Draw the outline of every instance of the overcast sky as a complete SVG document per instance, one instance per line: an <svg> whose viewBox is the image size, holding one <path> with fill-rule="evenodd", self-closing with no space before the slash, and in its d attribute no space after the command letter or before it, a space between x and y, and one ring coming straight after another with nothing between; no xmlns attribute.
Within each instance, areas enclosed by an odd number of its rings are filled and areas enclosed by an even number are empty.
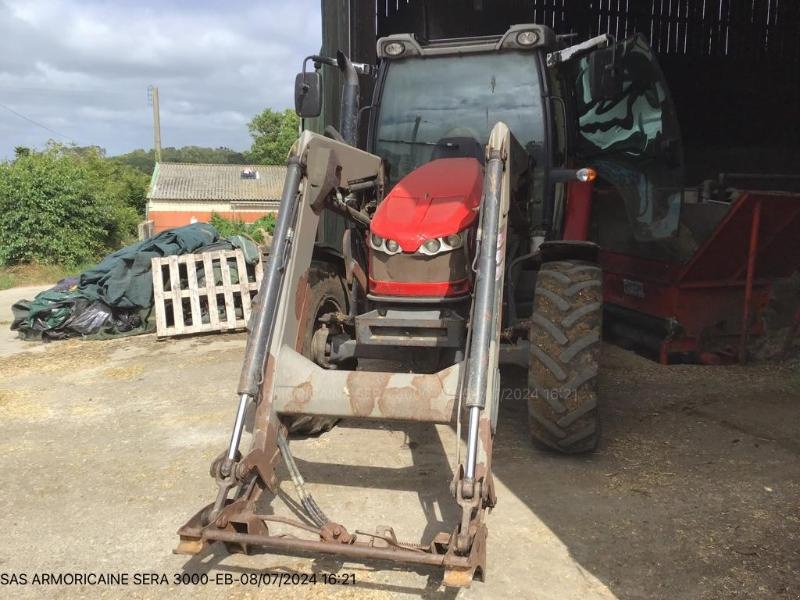
<svg viewBox="0 0 800 600"><path fill-rule="evenodd" d="M251 117L266 107L282 109L292 106L293 80L303 57L320 49L320 0L249 0L0 0L0 108L0 160L13 156L13 147L21 145L40 148L51 138L80 145L100 145L111 155L153 146L152 111L147 101L147 86L152 84L160 87L162 146L227 146L240 151L251 145L246 125ZM57 132L60 136L11 113L8 108Z"/></svg>

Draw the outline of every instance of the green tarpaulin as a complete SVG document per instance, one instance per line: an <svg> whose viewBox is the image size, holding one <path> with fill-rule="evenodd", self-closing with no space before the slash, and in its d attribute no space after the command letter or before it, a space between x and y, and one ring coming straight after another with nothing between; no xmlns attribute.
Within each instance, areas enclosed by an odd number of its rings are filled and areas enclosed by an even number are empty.
<svg viewBox="0 0 800 600"><path fill-rule="evenodd" d="M83 297L90 300L99 300L113 308L142 308L151 306L153 295L151 269L151 258L191 253L200 248L218 241L219 237L215 228L209 224L198 223L191 225L165 231L149 239L124 248L108 256L94 268L81 274L77 292Z"/></svg>
<svg viewBox="0 0 800 600"><path fill-rule="evenodd" d="M95 267L70 280L64 280L53 288L37 295L33 301L21 300L12 307L14 318L11 328L27 339L60 339L76 336L106 337L145 332L154 329L150 316L153 300L151 258L217 250L241 249L248 263L252 264L259 260L259 250L252 241L241 236L220 240L217 230L209 224L198 223L163 232L149 239L126 247L107 256Z"/></svg>

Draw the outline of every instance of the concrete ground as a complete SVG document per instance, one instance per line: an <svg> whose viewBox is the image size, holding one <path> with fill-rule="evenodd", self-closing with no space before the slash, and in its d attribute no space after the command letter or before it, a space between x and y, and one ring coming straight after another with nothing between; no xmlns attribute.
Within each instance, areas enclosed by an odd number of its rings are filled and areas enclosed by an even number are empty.
<svg viewBox="0 0 800 600"><path fill-rule="evenodd" d="M741 367L659 366L619 349L605 346L602 388L604 435L599 452L587 457L560 457L534 449L527 439L525 403L515 400L525 375L513 370L504 372L508 400L502 405L494 461L499 504L489 517L488 580L456 593L442 588L436 570L405 571L319 559L266 555L229 555L220 548L196 558L173 555L177 528L212 497L215 489L207 465L225 445L234 412L234 394L245 336L232 334L157 341L153 335L109 341L65 341L42 346L10 341L0 359L0 475L4 483L0 503L0 597L167 597L245 598L268 593L287 598L648 598L800 598L800 375L796 365ZM453 526L455 515L448 491L455 440L450 427L418 425L369 428L347 421L320 438L293 442L298 463L319 503L331 517L351 528L372 531L377 524L394 524L399 538L416 539ZM197 586L42 587L2 585L2 575L67 572L180 574L185 571L210 574L211 583ZM239 583L240 574L266 572L355 573L356 586L299 586L268 590ZM213 577L228 573L237 583L216 585Z"/></svg>
<svg viewBox="0 0 800 600"><path fill-rule="evenodd" d="M45 286L35 286L21 287L4 290L0 290L0 357L18 352L29 346L21 344L18 340L17 333L8 329L13 320L13 313L11 308L14 303L22 299L31 299L38 293L47 289L52 286L47 285Z"/></svg>

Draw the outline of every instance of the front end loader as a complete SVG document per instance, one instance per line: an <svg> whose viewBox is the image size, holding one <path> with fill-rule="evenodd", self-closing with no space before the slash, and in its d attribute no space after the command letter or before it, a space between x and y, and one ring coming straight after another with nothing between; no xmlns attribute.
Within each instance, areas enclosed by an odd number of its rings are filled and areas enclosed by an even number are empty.
<svg viewBox="0 0 800 600"><path fill-rule="evenodd" d="M499 312L493 309L500 301L503 287L503 251L509 203L510 169L506 169L512 138L506 126L497 124L487 147L488 159L480 212L482 234L475 285L471 339L463 360L432 374L374 372L326 368L300 353L306 332L302 330L313 244L321 209L338 194L349 194L354 186L380 185L381 159L341 142L305 131L292 152L270 258L251 330L239 393L241 401L227 453L214 463L212 470L219 489L216 501L201 511L181 529L179 552L197 553L208 542L218 541L285 552L320 552L357 560L376 559L444 567L448 584L463 585L485 570L485 510L495 503L491 470L491 446L496 421L498 392ZM302 480L290 452L280 415L314 415L326 417L453 423L463 404L469 412L467 453L455 474L453 489L463 517L454 532L442 532L424 547L408 548L395 542L391 530L383 533L380 544L356 539L344 526L328 520L312 498L303 492ZM276 494L276 468L280 455L301 494L301 502L314 526L319 539L304 540L271 534L272 517L258 514L257 502L264 491ZM238 452L248 403L257 398L252 447L241 457Z"/></svg>
<svg viewBox="0 0 800 600"><path fill-rule="evenodd" d="M343 75L339 129L326 128L324 135L305 130L292 148L269 260L249 328L246 354L238 389L239 403L228 448L211 465L218 490L216 498L180 529L179 553L196 554L215 541L244 551L255 546L281 553L321 553L357 561L381 560L443 567L445 585L466 586L486 572L487 513L496 503L492 473L492 447L499 407L501 362L516 362L528 369L530 431L535 443L565 453L591 451L599 437L596 384L602 319L602 278L595 245L574 234L582 200L597 173L572 155L571 60L588 60L594 75L590 87L600 94L614 93L614 72L626 51L604 36L569 48L543 25L514 25L503 36L423 42L408 34L378 40L379 65L354 65L345 55L308 57L296 82L296 108L303 118L320 115L320 68L337 68ZM288 432L322 432L340 419L383 420L455 424L466 449L458 448L451 489L460 517L453 527L417 544L399 543L391 527L366 535L329 519L306 489L288 443ZM304 522L263 513L264 503L276 494L278 461L282 461L299 496ZM315 247L321 220L332 215L345 223L340 252L331 257ZM359 78L372 77L374 94L371 106L359 109ZM250 449L239 451L253 405ZM357 147L362 129L367 128L365 149Z"/></svg>

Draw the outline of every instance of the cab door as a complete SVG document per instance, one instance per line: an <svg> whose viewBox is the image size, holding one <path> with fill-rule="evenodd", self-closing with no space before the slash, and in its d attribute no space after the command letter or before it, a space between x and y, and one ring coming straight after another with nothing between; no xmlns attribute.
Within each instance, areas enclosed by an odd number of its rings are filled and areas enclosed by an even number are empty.
<svg viewBox="0 0 800 600"><path fill-rule="evenodd" d="M601 231L601 237L629 238L629 242L648 242L674 238L678 231L684 179L683 151L676 111L661 69L651 49L643 36L637 35L607 47L585 54L568 65L570 79L573 83L575 141L574 145L575 161L595 167L607 196L615 196L621 213L623 207L630 228L623 232L618 224L614 231ZM595 206L595 212L604 210L602 199ZM612 214L615 207L605 206Z"/></svg>

